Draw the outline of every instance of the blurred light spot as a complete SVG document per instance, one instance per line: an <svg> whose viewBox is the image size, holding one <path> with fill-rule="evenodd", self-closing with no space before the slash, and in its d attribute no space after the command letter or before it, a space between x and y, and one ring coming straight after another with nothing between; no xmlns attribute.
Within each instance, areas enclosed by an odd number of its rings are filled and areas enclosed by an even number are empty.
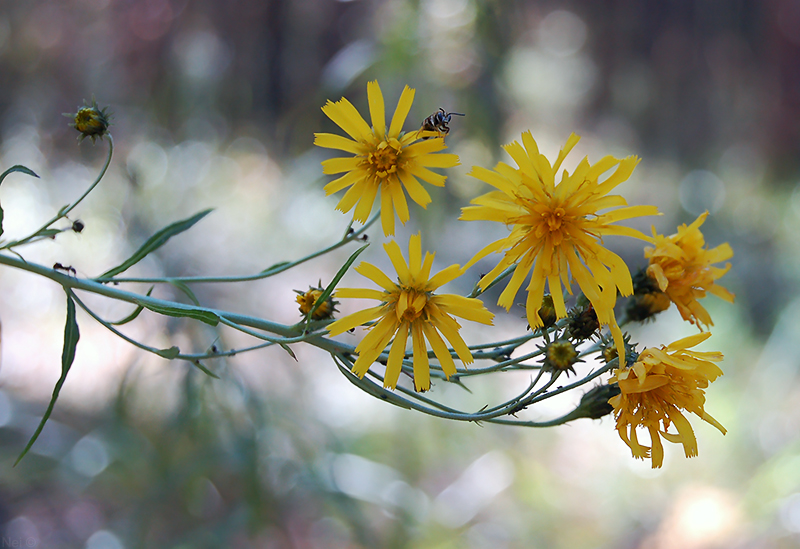
<svg viewBox="0 0 800 549"><path fill-rule="evenodd" d="M357 40L349 44L337 52L326 65L323 70L321 79L324 87L334 91L339 91L344 89L348 86L366 69L374 62L375 58L374 44L368 40Z"/></svg>
<svg viewBox="0 0 800 549"><path fill-rule="evenodd" d="M800 533L800 492L797 492L782 500L779 511L780 521L783 528L790 532L796 533Z"/></svg>
<svg viewBox="0 0 800 549"><path fill-rule="evenodd" d="M586 42L587 34L587 26L578 16L571 12L564 10L556 10L547 15L541 22L538 35L540 45L548 52L561 57L573 55L579 51Z"/></svg>
<svg viewBox="0 0 800 549"><path fill-rule="evenodd" d="M3 17L0 17L0 52L6 49L10 35L10 25L7 18Z"/></svg>
<svg viewBox="0 0 800 549"><path fill-rule="evenodd" d="M457 528L467 523L496 496L508 487L513 481L515 474L513 464L504 453L497 451L492 451L480 457L467 468L456 481L442 491L434 501L434 513L438 522L450 528Z"/></svg>
<svg viewBox="0 0 800 549"><path fill-rule="evenodd" d="M800 218L800 182L798 182L795 187L792 193L791 198L791 206L795 214Z"/></svg>
<svg viewBox="0 0 800 549"><path fill-rule="evenodd" d="M507 526L492 522L480 522L471 527L468 531L466 536L469 543L469 547L476 549L502 549L509 546L509 542L512 540Z"/></svg>
<svg viewBox="0 0 800 549"><path fill-rule="evenodd" d="M232 55L227 46L212 32L205 30L199 30L180 36L173 47L180 68L188 78L201 82L217 81L223 77L223 72L230 62Z"/></svg>
<svg viewBox="0 0 800 549"><path fill-rule="evenodd" d="M63 32L63 24L65 16L60 7L55 4L45 4L32 11L32 16L26 31L26 35L39 47L43 49L48 49L58 45L62 38Z"/></svg>
<svg viewBox="0 0 800 549"><path fill-rule="evenodd" d="M102 441L96 437L91 435L87 435L77 442L70 453L71 463L74 470L79 473L87 477L93 477L105 470L109 463L109 458L108 453Z"/></svg>
<svg viewBox="0 0 800 549"><path fill-rule="evenodd" d="M199 518L209 519L216 515L222 507L222 496L214 484L207 478L199 478L195 483L188 497L187 508L189 514Z"/></svg>
<svg viewBox="0 0 800 549"><path fill-rule="evenodd" d="M60 422L49 419L36 442L32 447L30 451L38 455L56 458L61 458L66 452L66 447L74 439L72 430ZM23 427L23 431L27 433L32 433L40 421L39 417L29 416Z"/></svg>
<svg viewBox="0 0 800 549"><path fill-rule="evenodd" d="M311 525L309 533L310 542L312 548L327 549L335 549L340 548L344 549L351 548L355 546L352 541L349 527L339 519L332 517L324 517Z"/></svg>
<svg viewBox="0 0 800 549"><path fill-rule="evenodd" d="M436 24L443 24L451 26L462 26L467 22L471 20L474 15L474 9L469 9L471 6L469 0L427 0L422 3L422 9L429 15L439 20ZM466 21L462 16L467 15Z"/></svg>
<svg viewBox="0 0 800 549"><path fill-rule="evenodd" d="M611 74L609 78L609 85L613 103L615 107L630 116L635 116L644 112L650 104L652 87L650 70L647 64L643 62L632 62L625 65Z"/></svg>
<svg viewBox="0 0 800 549"><path fill-rule="evenodd" d="M103 518L100 509L95 505L87 501L81 501L67 508L64 514L64 520L69 529L78 537L82 539L88 538L90 534L100 529L103 522Z"/></svg>
<svg viewBox="0 0 800 549"><path fill-rule="evenodd" d="M401 480L398 480L387 484L381 494L381 499L393 507L400 508L405 510L418 520L422 521L428 514L430 506L430 501L427 495L422 491Z"/></svg>
<svg viewBox="0 0 800 549"><path fill-rule="evenodd" d="M124 546L117 536L107 530L101 530L96 532L87 540L86 549L124 549Z"/></svg>
<svg viewBox="0 0 800 549"><path fill-rule="evenodd" d="M693 170L680 182L679 195L681 204L686 211L698 216L707 210L712 214L718 211L724 204L726 194L724 182L713 173L707 170Z"/></svg>
<svg viewBox="0 0 800 549"><path fill-rule="evenodd" d="M39 545L38 541L39 535L36 525L27 516L18 516L6 523L4 531L5 537L1 539L15 540L19 540L20 546L34 547Z"/></svg>
<svg viewBox="0 0 800 549"><path fill-rule="evenodd" d="M719 171L720 175L724 181L742 182L748 189L760 184L766 172L766 162L762 153L752 145L748 143L741 143L732 146L725 150L720 158L719 165Z"/></svg>
<svg viewBox="0 0 800 549"><path fill-rule="evenodd" d="M389 484L400 480L401 474L394 469L359 456L350 454L340 454L335 457L331 465L334 484L340 491L352 497L366 501L377 503L381 503L381 494Z"/></svg>
<svg viewBox="0 0 800 549"><path fill-rule="evenodd" d="M132 5L128 12L128 22L133 33L140 38L147 40L153 40L159 38L167 32L175 15L169 0L143 0Z"/></svg>
<svg viewBox="0 0 800 549"><path fill-rule="evenodd" d="M13 404L4 391L0 390L0 427L8 425L11 421L14 415L14 411Z"/></svg>
<svg viewBox="0 0 800 549"><path fill-rule="evenodd" d="M584 54L566 58L561 58L540 50L528 48L518 48L510 53L506 67L505 76L512 93L522 101L527 102L530 108L540 112L547 112L556 109L569 110L584 103L596 80L597 69L594 63Z"/></svg>
<svg viewBox="0 0 800 549"><path fill-rule="evenodd" d="M675 499L671 510L660 526L657 538L657 547L679 547L686 549L713 547L726 547L736 539L736 530L742 523L743 518L734 498L731 494L712 487L689 487Z"/></svg>
<svg viewBox="0 0 800 549"><path fill-rule="evenodd" d="M800 4L791 1L779 2L779 8L774 11L778 26L781 32L786 39L796 45L800 45Z"/></svg>
<svg viewBox="0 0 800 549"><path fill-rule="evenodd" d="M168 164L168 158L163 148L157 144L149 141L145 141L137 144L129 153L126 163L128 172L134 180L140 184L150 185L154 185L162 181L167 172Z"/></svg>

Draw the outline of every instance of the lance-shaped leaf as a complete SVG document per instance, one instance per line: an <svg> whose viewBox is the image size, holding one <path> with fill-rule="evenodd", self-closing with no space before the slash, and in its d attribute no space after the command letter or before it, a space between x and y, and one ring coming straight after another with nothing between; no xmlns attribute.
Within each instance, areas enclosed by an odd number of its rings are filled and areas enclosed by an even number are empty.
<svg viewBox="0 0 800 549"><path fill-rule="evenodd" d="M54 388L51 400L42 419L35 432L22 452L15 462L15 466L19 463L32 447L43 429L53 410L57 399L71 367L75 357L76 347L80 336L75 311L75 304L68 292L67 297L67 309L64 339L64 344L62 354L62 370L61 375Z"/></svg>
<svg viewBox="0 0 800 549"><path fill-rule="evenodd" d="M16 172L23 173L30 176L38 178L39 176L34 172L28 168L24 166L20 165L15 165L3 172L0 176L0 185L6 177L12 173ZM2 225L3 223L4 213L1 206L0 209L0 235L4 234Z"/></svg>
<svg viewBox="0 0 800 549"><path fill-rule="evenodd" d="M187 219L172 224L159 231L151 237L128 259L120 265L109 270L97 278L109 278L117 275L123 272L143 259L148 255L162 246L172 237L187 230L213 210L208 209L198 213Z"/></svg>
<svg viewBox="0 0 800 549"><path fill-rule="evenodd" d="M220 320L219 316L212 312L204 309L187 306L180 307L176 306L158 305L145 302L136 302L139 304L152 311L163 315L175 317L182 317L189 318L201 321L212 326L217 326Z"/></svg>
<svg viewBox="0 0 800 549"><path fill-rule="evenodd" d="M321 304L326 302L333 292L340 280L352 265L357 258L370 244L366 244L354 252L336 274L332 280L319 297L315 301L312 307L306 317L310 319L313 318L314 313Z"/></svg>
<svg viewBox="0 0 800 549"><path fill-rule="evenodd" d="M196 305L201 305L194 293L187 284L180 280L176 279L166 279L169 284L180 290Z"/></svg>
<svg viewBox="0 0 800 549"><path fill-rule="evenodd" d="M109 324L114 325L123 325L129 323L137 318L144 308L142 305L138 305L134 311L129 315L122 319L118 321L109 322ZM146 295L149 297L154 289L154 286L151 286Z"/></svg>

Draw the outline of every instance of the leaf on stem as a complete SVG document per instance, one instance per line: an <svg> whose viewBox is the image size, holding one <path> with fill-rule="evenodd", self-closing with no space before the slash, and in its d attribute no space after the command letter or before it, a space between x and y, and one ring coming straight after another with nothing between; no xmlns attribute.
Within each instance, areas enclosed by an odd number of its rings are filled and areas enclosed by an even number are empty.
<svg viewBox="0 0 800 549"><path fill-rule="evenodd" d="M201 305L194 293L187 284L180 280L174 279L167 279L168 283L180 290L196 305Z"/></svg>
<svg viewBox="0 0 800 549"><path fill-rule="evenodd" d="M137 318L144 308L142 305L138 305L132 313L126 317L118 321L114 322L109 322L109 324L114 325L123 325L129 323ZM151 286L146 295L149 297L154 289L154 286Z"/></svg>
<svg viewBox="0 0 800 549"><path fill-rule="evenodd" d="M123 272L143 259L148 255L162 246L172 237L187 230L212 211L211 208L198 213L191 217L181 221L176 222L166 227L155 234L142 245L128 260L104 273L97 278L109 278L117 275Z"/></svg>
<svg viewBox="0 0 800 549"><path fill-rule="evenodd" d="M180 349L176 346L172 346L172 347L155 351L155 354L169 360L176 358L180 353Z"/></svg>
<svg viewBox="0 0 800 549"><path fill-rule="evenodd" d="M30 176L38 178L39 176L34 172L28 168L24 166L20 165L15 165L3 172L0 176L0 184L2 184L3 180L9 175L16 172L23 173ZM0 235L4 234L2 225L4 216L4 212L0 206Z"/></svg>
<svg viewBox="0 0 800 549"><path fill-rule="evenodd" d="M212 312L204 309L187 306L182 307L163 305L158 305L149 303L139 302L139 304L152 311L166 316L190 318L201 321L212 326L217 326L220 320L219 316Z"/></svg>
<svg viewBox="0 0 800 549"><path fill-rule="evenodd" d="M290 263L289 261L284 261L274 264L267 268L261 271L262 274L280 270L287 265L291 264Z"/></svg>
<svg viewBox="0 0 800 549"><path fill-rule="evenodd" d="M332 294L335 288L344 275L349 269L357 258L370 244L366 244L354 252L339 270L319 297L315 300L314 304L306 316L307 319L311 319L313 314L321 304L325 303Z"/></svg>
<svg viewBox="0 0 800 549"><path fill-rule="evenodd" d="M53 410L63 384L75 358L76 347L80 336L79 329L76 319L75 304L68 292L67 297L67 309L64 339L64 344L62 354L62 370L61 375L54 388L51 400L42 419L35 432L22 452L14 464L15 467L29 451L37 439L43 429Z"/></svg>

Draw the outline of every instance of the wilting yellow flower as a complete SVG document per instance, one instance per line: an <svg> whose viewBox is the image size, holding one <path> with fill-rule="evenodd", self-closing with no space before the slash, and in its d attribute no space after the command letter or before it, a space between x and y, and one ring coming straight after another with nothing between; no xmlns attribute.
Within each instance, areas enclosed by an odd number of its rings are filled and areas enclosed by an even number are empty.
<svg viewBox="0 0 800 549"><path fill-rule="evenodd" d="M713 363L722 360L723 356L720 352L704 352L687 350L709 338L711 332L704 332L677 341L660 349L646 348L631 367L616 371L609 383L618 382L621 393L608 401L614 408L618 432L623 441L630 447L635 458L642 459L651 458L653 468L661 467L663 460L663 448L660 438L683 445L686 457L696 456L698 452L696 439L691 425L681 410L693 413L726 434L725 428L704 411L705 397L703 390L723 372ZM649 432L652 447L639 444L636 431L637 427L645 427ZM669 433L668 429L673 423L678 433Z"/></svg>
<svg viewBox="0 0 800 549"><path fill-rule="evenodd" d="M655 247L645 247L645 257L649 259L647 273L656 280L660 289L668 295L671 301L675 303L683 318L701 328L714 325L708 312L698 301L706 296L707 291L731 303L734 303L734 294L715 283L731 268L730 262L723 268L715 267L711 265L733 257L733 250L727 242L709 250L705 246L705 240L700 228L708 216L708 212L704 212L690 225L679 225L677 233L669 236L659 235L653 227L653 238Z"/></svg>
<svg viewBox="0 0 800 549"><path fill-rule="evenodd" d="M347 213L355 207L353 219L365 223L371 212L376 197L380 190L381 219L384 235L394 235L394 211L404 225L410 218L405 192L418 204L425 209L432 199L417 178L436 186L443 186L446 176L433 172L428 168L449 168L458 165L458 157L454 154L434 154L446 148L443 138L422 139L436 133L415 131L400 133L413 101L415 90L405 86L387 132L383 96L377 81L368 82L367 91L372 128L361 116L352 104L344 98L337 102L328 101L321 110L353 139L326 133L315 133L315 145L345 151L355 156L329 159L322 162L324 174L345 174L326 185L325 190L328 195L350 187L335 208Z"/></svg>
<svg viewBox="0 0 800 549"><path fill-rule="evenodd" d="M496 221L512 227L509 236L488 245L475 255L465 267L469 266L491 253L507 250L498 265L480 280L480 287L485 288L507 268L516 263L517 267L497 303L509 310L513 304L515 296L528 274L532 270L526 306L528 320L532 328L543 326L537 311L541 308L547 283L558 318L568 316L563 296L562 283L571 293L570 280L574 279L594 307L600 324L609 326L624 363L622 334L614 316L617 290L624 296L632 294L631 275L624 261L601 245L602 238L609 235L624 235L651 241L649 237L634 229L612 225L617 221L658 213L654 206L628 206L623 197L607 194L629 177L639 160L633 156L622 159L606 156L592 166L585 157L571 175L565 170L558 184L555 179L564 159L581 138L572 133L552 166L542 154L529 131L522 134L522 145L516 141L504 147L519 168L500 162L493 171L475 166L470 174L498 189L472 200L473 206L463 208L460 219ZM600 183L598 177L617 166L613 173ZM597 211L619 208L601 215Z"/></svg>
<svg viewBox="0 0 800 549"><path fill-rule="evenodd" d="M430 389L430 372L426 343L427 339L447 378L456 373L455 363L442 336L446 339L464 364L474 362L471 352L459 334L460 325L453 316L491 325L493 317L480 300L451 294L433 295L436 289L463 274L460 265L451 265L432 277L430 273L435 254L426 252L423 262L421 252L421 239L419 234L410 237L408 264L404 259L399 246L394 240L383 245L397 273L397 284L373 264L362 262L355 270L380 286L383 290L367 289L337 289L336 297L376 299L382 302L379 306L363 310L340 319L327 327L331 335L337 335L368 322L379 319L356 348L358 356L352 371L361 378L394 338L388 357L383 386L394 389L398 382L409 334L412 338L414 383L417 392Z"/></svg>

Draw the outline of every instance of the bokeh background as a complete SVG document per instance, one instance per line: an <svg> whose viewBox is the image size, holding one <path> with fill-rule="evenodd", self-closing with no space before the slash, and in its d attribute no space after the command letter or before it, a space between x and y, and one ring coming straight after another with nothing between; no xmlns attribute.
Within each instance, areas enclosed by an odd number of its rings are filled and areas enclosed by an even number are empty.
<svg viewBox="0 0 800 549"><path fill-rule="evenodd" d="M296 345L297 363L277 348L205 364L222 379L137 351L79 313L81 337L76 360L52 418L31 453L14 469L12 465L43 413L59 373L65 301L58 286L25 273L0 269L2 340L0 379L0 532L3 542L39 547L424 548L634 548L795 547L800 545L800 302L797 295L800 216L800 4L793 0L626 1L332 0L33 0L0 2L0 153L3 168L24 163L42 177L38 180L15 174L0 189L8 237L25 235L82 192L102 164L107 144L77 143L63 116L93 96L114 112L115 157L107 178L76 212L87 229L23 250L28 261L72 265L80 276L95 276L123 259L157 229L211 206L215 212L131 271L137 275L251 274L283 260L295 259L340 239L349 218L333 210L338 197L325 197L319 162L330 154L313 148L313 131L336 131L319 106L345 95L366 114L366 81L379 79L390 111L406 83L418 91L407 130L440 107L460 113L447 144L462 158L426 212L415 206L398 239L421 230L426 248L438 251L437 266L462 263L505 228L456 221L460 207L487 188L466 175L472 165L490 166L506 157L499 147L531 128L545 154L554 155L572 130L584 137L566 164L588 156L636 154L644 159L620 191L631 204L656 204L664 215L634 225L667 233L708 209L704 232L711 247L729 241L736 254L723 284L738 295L735 305L707 298L716 327L704 348L724 351L724 375L708 392L707 410L729 429L726 436L695 420L701 455L688 460L671 444L662 470L632 459L609 417L542 431L438 421L373 400L347 382L324 353ZM202 303L293 324L299 319L293 291L330 278L352 250L347 248L260 283L195 286ZM145 314L125 332L155 346L202 352L214 345L232 349L251 343L235 334ZM631 328L635 341L655 346L695 332L672 309L652 324ZM470 342L499 339L525 331L523 311L499 312L495 331L466 327ZM475 409L528 383L526 378L501 376L478 386L466 402ZM607 242L635 268L643 264L641 243L621 239ZM528 413L530 418L552 418L578 400L579 394ZM89 299L108 318L122 318L130 307ZM436 386L433 394L466 399L458 388ZM382 249L374 244L363 257L383 265ZM173 288L159 287L154 295L183 299ZM468 292L474 277L449 290Z"/></svg>

